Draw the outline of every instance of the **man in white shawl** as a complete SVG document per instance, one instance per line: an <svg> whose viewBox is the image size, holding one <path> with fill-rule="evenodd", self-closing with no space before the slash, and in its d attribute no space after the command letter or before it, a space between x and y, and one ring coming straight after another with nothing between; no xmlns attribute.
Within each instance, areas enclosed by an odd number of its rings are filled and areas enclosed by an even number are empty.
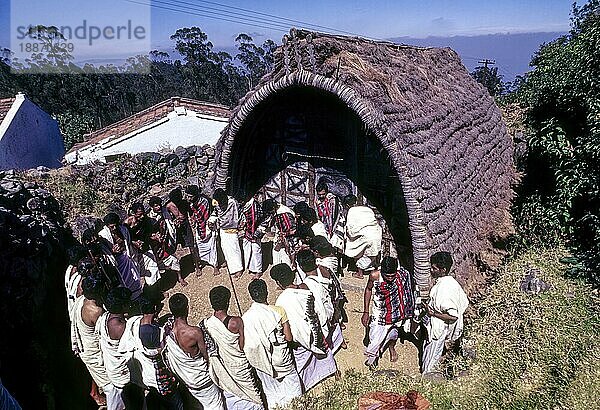
<svg viewBox="0 0 600 410"><path fill-rule="evenodd" d="M214 224L209 222L213 208L211 199L201 193L197 185L188 185L185 190L187 196L190 204L190 212L189 219L195 239L198 252L199 264L199 269L196 270L196 276L201 276L203 267L207 265L213 268L213 275L219 275L220 271L218 266L217 249L217 233Z"/></svg>
<svg viewBox="0 0 600 410"><path fill-rule="evenodd" d="M284 263L291 267L292 265L292 250L293 246L290 240L292 236L296 233L296 217L294 211L288 207L278 203L272 199L267 199L262 203L263 212L266 217L270 218L269 225L272 229L274 233L272 256L273 265Z"/></svg>
<svg viewBox="0 0 600 410"><path fill-rule="evenodd" d="M428 313L429 321L427 325L428 336L423 349L422 373L426 375L436 372L446 344L459 344L463 328L463 315L469 304L467 296L459 283L449 274L453 263L450 253L446 252L437 252L431 256L430 260L432 276L436 283L431 289L429 302L425 307Z"/></svg>
<svg viewBox="0 0 600 410"><path fill-rule="evenodd" d="M192 397L201 405L204 410L225 410L225 401L221 389L215 385L209 374L208 363L208 355L204 339L204 334L199 327L189 325L187 320L189 311L189 305L187 297L181 293L177 293L169 298L169 307L174 319L171 326L165 327L167 331L166 344L164 355L168 366L186 386Z"/></svg>
<svg viewBox="0 0 600 410"><path fill-rule="evenodd" d="M214 191L213 196L214 213L210 221L216 221L219 231L220 243L227 265L228 271L233 277L238 278L243 274L244 268L242 260L242 255L238 235L239 222L240 220L237 201L233 198L227 195L223 189L219 188Z"/></svg>
<svg viewBox="0 0 600 410"><path fill-rule="evenodd" d="M271 276L282 290L275 304L283 308L287 314L295 346L293 351L297 369L303 383L304 390L307 391L328 377L335 374L337 370L336 363L331 350L327 347L325 339L315 308L315 297L305 284L297 285L293 283L295 275L287 264L279 264L271 267Z"/></svg>
<svg viewBox="0 0 600 410"><path fill-rule="evenodd" d="M178 277L178 282L183 286L187 285L181 274L180 262L175 255L177 248L177 235L176 228L170 213L162 204L161 198L154 196L149 199L150 211L149 209L148 216L154 223L150 244L157 259L159 269L163 270L170 270L176 272Z"/></svg>
<svg viewBox="0 0 600 410"><path fill-rule="evenodd" d="M250 364L244 352L245 339L243 319L238 316L231 316L227 313L232 292L224 286L217 286L208 293L211 305L214 310L214 314L201 322L200 326L204 332L209 358L209 371L214 382L224 390L227 410L257 410L264 409L264 396L260 388L260 384L255 370Z"/></svg>
<svg viewBox="0 0 600 410"><path fill-rule="evenodd" d="M324 336L328 337L334 312L334 308L332 298L333 287L330 272L325 268L321 267L317 267L315 257L311 250L303 249L298 252L296 256L296 261L299 267L305 274L304 283L312 293L315 299L315 308Z"/></svg>
<svg viewBox="0 0 600 410"><path fill-rule="evenodd" d="M95 384L101 390L95 393L93 388L91 395L98 405L106 404L112 409L119 409L120 397L108 378L100 348L99 336L96 330L96 323L103 313L102 302L104 295L105 283L97 273L86 277L80 282L83 294L77 298L73 307L72 336L79 356L88 370Z"/></svg>
<svg viewBox="0 0 600 410"><path fill-rule="evenodd" d="M96 330L100 338L100 346L107 375L115 390L115 396L119 399L107 403L109 410L121 410L125 408L135 408L135 403L143 398L143 389L132 382L129 366L129 362L132 357L132 353L119 351L119 346L126 327L126 322L125 314L129 309L131 301L131 291L125 287L112 288L108 293L104 304L107 310L98 320L96 324Z"/></svg>
<svg viewBox="0 0 600 410"><path fill-rule="evenodd" d="M183 401L177 387L178 383L173 373L165 364L162 353L165 346L165 340L166 334L156 322L157 306L152 302L143 296L138 299L137 304L142 315L129 318L119 344L119 352L133 354L133 367L136 373L136 381L137 377L148 392L145 399L147 409L165 408L171 410L183 410Z"/></svg>
<svg viewBox="0 0 600 410"><path fill-rule="evenodd" d="M245 343L244 341L244 350L251 365L255 367L266 397L269 409L273 409L278 406L284 407L294 399L302 394L302 384L293 360L292 351L288 345L293 339L287 315L284 309L278 306L269 305L267 301L268 293L266 283L261 279L254 279L249 283L248 290L253 302L251 306L243 315Z"/></svg>
<svg viewBox="0 0 600 410"><path fill-rule="evenodd" d="M336 249L342 250L344 244L343 229L339 229L339 225L343 225L344 215L342 203L338 197L329 191L329 188L324 178L320 178L315 188L316 192L315 205L316 211L326 230L326 237ZM320 233L315 232L315 235L322 235Z"/></svg>
<svg viewBox="0 0 600 410"><path fill-rule="evenodd" d="M345 255L356 260L357 272L354 276L362 278L364 273L375 269L377 262L377 258L381 251L382 241L382 230L372 209L367 206L353 206L348 211L346 220L345 247L344 251Z"/></svg>
<svg viewBox="0 0 600 410"><path fill-rule="evenodd" d="M261 238L265 231L264 226L261 226L262 219L262 209L261 205L258 201L257 194L249 199L242 208L240 224L243 230L243 235L242 242L244 257L244 266L255 278L259 278L263 273L262 259Z"/></svg>

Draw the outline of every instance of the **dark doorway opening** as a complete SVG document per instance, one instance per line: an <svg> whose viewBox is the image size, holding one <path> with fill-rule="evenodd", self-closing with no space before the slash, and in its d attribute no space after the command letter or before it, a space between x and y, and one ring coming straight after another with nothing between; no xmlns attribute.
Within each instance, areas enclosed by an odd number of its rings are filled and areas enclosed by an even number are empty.
<svg viewBox="0 0 600 410"><path fill-rule="evenodd" d="M270 178L290 165L300 161L308 162L315 168L332 168L348 176L372 206L376 208L383 217L394 239L401 263L413 270L413 254L406 205L400 181L388 154L377 137L371 132L357 114L351 110L335 95L313 87L301 86L291 86L270 96L253 109L236 135L232 150L228 185L232 193L239 198L247 198L259 190Z"/></svg>

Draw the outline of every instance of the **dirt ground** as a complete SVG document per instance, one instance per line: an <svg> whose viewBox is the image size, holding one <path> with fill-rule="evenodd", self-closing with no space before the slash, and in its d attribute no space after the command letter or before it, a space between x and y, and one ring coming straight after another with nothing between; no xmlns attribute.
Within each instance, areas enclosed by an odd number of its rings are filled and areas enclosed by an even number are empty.
<svg viewBox="0 0 600 410"><path fill-rule="evenodd" d="M168 314L168 300L169 296L179 292L184 293L190 299L190 313L189 320L190 324L196 324L202 319L212 314L208 296L210 289L221 284L231 289L231 283L227 268L222 268L220 275L215 276L211 267L205 267L202 271L201 277L192 272L190 255L183 254L181 262L183 275L188 283L187 287L183 287L172 277L166 277L162 279L165 298L162 314ZM365 358L363 354L364 347L362 343L365 329L360 322L363 306L363 290L366 283L366 277L362 280L347 274L341 279L348 301L345 305L349 320L343 333L348 345L348 349L341 349L336 355L337 367L343 372L353 368L359 370L369 371L364 364ZM399 357L397 363L391 363L387 351L379 363L378 370L389 370L410 376L415 376L419 375L417 348L409 341L402 344L398 343L396 347ZM247 291L247 287L251 279L251 274L245 273L239 280L233 279L242 312L246 311L252 302ZM268 269L262 277L267 284L269 293L268 298L269 303L274 303L280 292L275 283L270 277ZM230 307L230 314L239 314L233 295Z"/></svg>

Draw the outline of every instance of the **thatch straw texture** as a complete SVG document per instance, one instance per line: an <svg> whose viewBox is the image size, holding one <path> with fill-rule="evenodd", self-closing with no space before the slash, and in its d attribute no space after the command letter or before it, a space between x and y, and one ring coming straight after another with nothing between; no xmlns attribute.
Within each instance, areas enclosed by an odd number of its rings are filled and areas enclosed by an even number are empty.
<svg viewBox="0 0 600 410"><path fill-rule="evenodd" d="M439 249L453 252L457 276L464 282L477 283L483 278L482 271L497 266L501 253L494 247L513 230L509 210L513 194L511 186L517 180L513 162L513 143L507 132L499 110L484 88L472 79L455 52L447 48L420 48L339 36L292 30L275 53L275 67L256 88L247 94L233 111L230 122L217 145L217 158L213 186L225 186L232 158L232 147L238 132L251 112L263 101L278 91L294 85L314 87L335 95L356 113L387 151L400 180L406 205L414 259L414 275L420 287L425 291L429 284L429 255Z"/></svg>

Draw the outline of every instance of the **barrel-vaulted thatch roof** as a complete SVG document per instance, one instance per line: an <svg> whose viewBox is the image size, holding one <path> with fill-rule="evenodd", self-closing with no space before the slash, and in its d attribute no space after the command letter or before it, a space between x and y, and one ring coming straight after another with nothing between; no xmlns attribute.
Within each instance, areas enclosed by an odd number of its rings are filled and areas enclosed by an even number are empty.
<svg viewBox="0 0 600 410"><path fill-rule="evenodd" d="M289 89L309 88L334 97L361 120L366 131L379 141L399 182L396 200L402 202L407 216L405 224L409 233L415 278L421 289L427 289L429 281L429 257L434 251L447 250L454 254L456 274L464 282L480 281L482 269L496 266L499 261L497 246L512 230L509 208L513 194L511 187L516 180L516 172L513 165L513 145L497 107L484 88L472 79L455 52L448 48L424 48L302 31L292 29L275 53L274 68L255 89L248 93L234 110L217 146L217 159L213 185L218 186L232 185L232 171L243 152L235 148L236 140L244 138L260 139L260 132L251 130L262 117L256 112L267 109L269 100ZM276 104L285 104L281 98Z"/></svg>

